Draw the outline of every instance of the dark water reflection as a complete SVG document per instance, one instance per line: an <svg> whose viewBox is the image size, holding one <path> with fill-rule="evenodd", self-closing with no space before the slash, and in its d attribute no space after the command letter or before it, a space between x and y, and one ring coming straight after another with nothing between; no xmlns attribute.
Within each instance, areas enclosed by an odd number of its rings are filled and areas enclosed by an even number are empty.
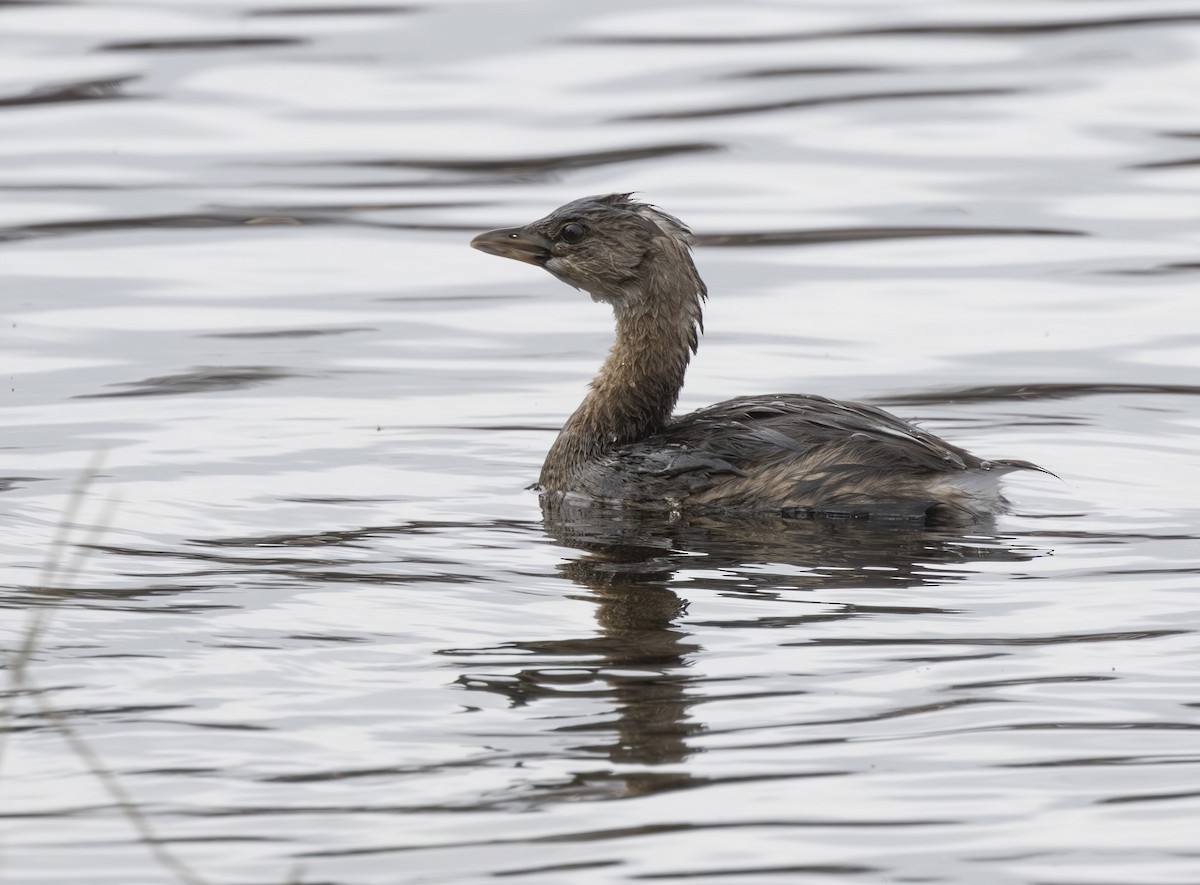
<svg viewBox="0 0 1200 885"><path fill-rule="evenodd" d="M872 526L856 520L736 519L688 517L666 520L649 515L595 508L563 506L544 508L545 530L560 543L588 552L588 556L563 564L562 569L570 578L594 589L622 579L640 587L649 581L666 581L678 571L700 565L705 572L733 569L756 562L811 570L811 578L797 577L794 588L875 585L882 576L865 574L863 569L877 569L900 588L955 579L953 573L938 569L938 564L982 561L1023 562L1037 554L1036 548L1027 548L981 525L968 534L927 530L915 531L893 526ZM772 593L780 591L778 574L765 574L761 579L745 576L735 592Z"/></svg>
<svg viewBox="0 0 1200 885"><path fill-rule="evenodd" d="M475 669L457 679L468 690L495 692L517 707L569 694L590 697L613 711L603 722L558 727L555 731L589 738L575 749L616 763L633 762L654 766L683 761L695 751L687 740L705 729L688 711L703 699L690 691L696 680L688 672L694 658L704 651L685 622L688 603L672 586L672 579L682 571L695 572L687 592L780 599L819 589L889 586L901 590L966 578L970 571L948 572L939 566L951 563L960 568L975 561L1024 562L1041 552L998 535L941 533L872 526L851 521L733 520L682 517L668 522L647 515L600 508L543 504L545 530L561 544L585 552L558 565L558 572L588 592L579 598L595 606L596 634L475 649L447 649L440 653L464 661L521 662L494 678ZM732 617L702 621L704 628L803 631L807 625L878 615L949 614L947 610L913 604L875 605L846 602L820 613L752 619ZM640 769L623 779L605 771L598 782L573 782L569 791L578 795L629 796L708 784L676 773L654 773ZM726 699L769 701L808 693L799 686L788 691L725 695ZM790 567L800 571L781 584L779 570ZM744 571L745 566L768 565L763 571ZM723 578L734 571L740 575L735 583Z"/></svg>

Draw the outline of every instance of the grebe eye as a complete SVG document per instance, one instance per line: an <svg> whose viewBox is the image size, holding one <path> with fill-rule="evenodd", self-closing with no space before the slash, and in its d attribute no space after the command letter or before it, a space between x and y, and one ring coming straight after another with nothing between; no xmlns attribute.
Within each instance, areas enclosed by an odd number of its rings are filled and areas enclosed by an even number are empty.
<svg viewBox="0 0 1200 885"><path fill-rule="evenodd" d="M559 238L564 242L571 244L577 244L587 235L587 228L581 224L572 222L564 226L559 233Z"/></svg>

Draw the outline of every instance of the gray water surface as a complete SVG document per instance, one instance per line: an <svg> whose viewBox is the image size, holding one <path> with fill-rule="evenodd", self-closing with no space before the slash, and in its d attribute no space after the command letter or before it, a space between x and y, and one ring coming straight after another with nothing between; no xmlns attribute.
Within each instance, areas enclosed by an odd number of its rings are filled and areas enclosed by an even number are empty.
<svg viewBox="0 0 1200 885"><path fill-rule="evenodd" d="M696 882L1194 883L1200 880L1200 503L1200 313L1200 5L1169 0L984 2L450 2L249 6L242 0L0 3L0 642L8 653L0 782L0 881L15 883L251 883ZM888 532L857 524L638 520L600 513L545 521L528 484L609 343L611 316L544 273L467 249L473 232L527 221L578 195L633 190L692 224L711 300L681 409L753 392L806 392L878 403L988 457L1029 458L1058 474L1012 477L1013 513L973 532ZM107 766L154 833L139 833L93 768ZM102 461L76 513L71 494L99 452ZM15 667L31 630L39 631L20 685ZM55 548L60 522L74 511L67 547Z"/></svg>

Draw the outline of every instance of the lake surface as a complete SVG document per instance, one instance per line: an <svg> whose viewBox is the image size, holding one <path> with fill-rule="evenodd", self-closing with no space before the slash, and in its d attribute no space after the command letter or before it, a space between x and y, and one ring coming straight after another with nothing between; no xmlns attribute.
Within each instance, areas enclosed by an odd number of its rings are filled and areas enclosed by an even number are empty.
<svg viewBox="0 0 1200 885"><path fill-rule="evenodd" d="M1166 0L914 3L457 2L254 6L227 0L0 3L0 640L7 655L0 785L0 883L252 883L697 882L1194 883L1200 880L1200 311L1200 5ZM529 482L610 342L611 315L543 272L468 249L473 232L526 222L579 195L632 190L692 224L711 296L705 337L680 403L685 410L744 393L805 392L878 403L988 457L1029 458L1058 474L1011 477L1012 514L970 532L881 531L855 524L633 520L598 514L545 522Z"/></svg>

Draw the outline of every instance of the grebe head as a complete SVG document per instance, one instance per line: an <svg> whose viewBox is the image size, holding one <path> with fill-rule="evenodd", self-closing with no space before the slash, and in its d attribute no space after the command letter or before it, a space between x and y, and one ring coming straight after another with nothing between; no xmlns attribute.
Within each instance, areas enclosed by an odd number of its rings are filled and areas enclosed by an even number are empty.
<svg viewBox="0 0 1200 885"><path fill-rule="evenodd" d="M587 197L570 202L538 220L521 227L499 229L480 234L471 241L471 246L484 252L541 266L567 284L590 293L594 300L610 303L618 313L645 294L648 276L695 278L698 296L703 297L703 290L688 251L692 238L691 231L678 219L648 204L632 199L630 194L613 194Z"/></svg>

